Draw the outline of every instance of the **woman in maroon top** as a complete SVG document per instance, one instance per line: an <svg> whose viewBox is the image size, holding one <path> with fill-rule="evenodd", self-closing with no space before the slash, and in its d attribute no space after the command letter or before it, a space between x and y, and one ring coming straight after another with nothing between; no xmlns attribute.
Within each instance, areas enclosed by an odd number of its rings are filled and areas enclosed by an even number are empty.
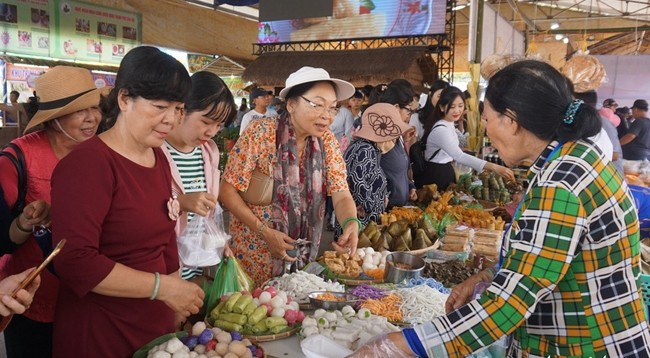
<svg viewBox="0 0 650 358"><path fill-rule="evenodd" d="M55 260L55 267L61 282L54 323L53 357L129 357L139 348L155 337L175 331L175 317L178 321L198 311L203 302L203 290L196 284L182 280L179 275L179 264L174 221L178 215L173 209L171 171L160 146L181 116L191 85L188 73L179 62L155 48L144 46L130 50L121 62L114 89L101 103L102 114L114 125L105 132L81 145L56 167L52 179L52 197L53 245L66 238L66 247Z"/></svg>
<svg viewBox="0 0 650 358"><path fill-rule="evenodd" d="M44 257L41 247L51 247L49 231L44 235L32 235L32 229L50 226L50 178L57 163L78 145L94 136L101 118L98 107L101 89L97 89L89 71L85 69L65 66L57 66L40 76L35 83L35 89L40 97L41 107L25 128L27 134L12 141L24 153L26 184L26 206L17 216L0 211L0 252L5 255L0 259L0 278L19 273L38 265ZM52 325L59 282L48 270L42 272L42 283L29 310L20 316L15 316L5 331L7 357L50 357L52 348ZM12 209L19 197L17 168L5 157L0 157L0 180L2 192L0 207Z"/></svg>

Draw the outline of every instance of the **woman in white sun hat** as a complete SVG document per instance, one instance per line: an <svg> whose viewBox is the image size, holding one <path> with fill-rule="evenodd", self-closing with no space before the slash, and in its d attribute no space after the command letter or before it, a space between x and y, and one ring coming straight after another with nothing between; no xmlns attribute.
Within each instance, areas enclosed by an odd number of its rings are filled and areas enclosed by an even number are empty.
<svg viewBox="0 0 650 358"><path fill-rule="evenodd" d="M57 66L43 74L35 81L35 89L40 99L39 110L26 126L25 135L12 141L22 152L25 161L26 195L24 209L11 212L19 199L19 181L16 166L6 157L0 157L0 187L2 191L0 207L10 212L0 212L0 252L4 254L0 262L0 278L19 273L38 265L44 258L43 252L51 248L51 237L47 231L50 224L50 181L53 170L60 160L71 152L78 144L95 136L101 117L98 106L103 89L97 89L89 70L75 67ZM8 357L42 357L51 355L52 325L59 284L59 280L46 269L42 274L41 285L29 310L20 316L15 316L4 333ZM46 235L33 235L34 228L38 232ZM13 149L5 149L14 153Z"/></svg>
<svg viewBox="0 0 650 358"><path fill-rule="evenodd" d="M355 253L360 226L354 201L348 189L345 166L336 139L329 129L331 122L338 111L337 103L352 96L355 88L346 81L330 78L329 73L321 68L303 67L289 76L279 97L286 100L286 111L277 119L262 119L251 123L249 130L244 132L231 152L224 174L219 199L231 212L230 233L232 237L231 247L238 260L257 285L282 272L284 264L296 262L298 269L315 258L319 251L324 214L325 199L328 194L332 196L336 215L343 227L343 232L332 246L339 251ZM260 200L243 199L246 191L257 192L265 182L273 188Z"/></svg>

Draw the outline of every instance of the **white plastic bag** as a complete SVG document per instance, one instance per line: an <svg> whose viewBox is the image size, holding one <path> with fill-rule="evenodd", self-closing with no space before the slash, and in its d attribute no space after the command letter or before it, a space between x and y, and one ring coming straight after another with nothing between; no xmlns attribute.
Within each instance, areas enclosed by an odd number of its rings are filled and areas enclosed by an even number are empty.
<svg viewBox="0 0 650 358"><path fill-rule="evenodd" d="M303 340L300 345L303 352L307 358L335 358L346 357L354 352L321 334L316 334L308 337Z"/></svg>
<svg viewBox="0 0 650 358"><path fill-rule="evenodd" d="M221 262L225 245L230 238L224 229L222 208L217 204L215 208L212 216L205 217L196 215L188 224L177 240L180 259L184 266L192 268L213 266Z"/></svg>

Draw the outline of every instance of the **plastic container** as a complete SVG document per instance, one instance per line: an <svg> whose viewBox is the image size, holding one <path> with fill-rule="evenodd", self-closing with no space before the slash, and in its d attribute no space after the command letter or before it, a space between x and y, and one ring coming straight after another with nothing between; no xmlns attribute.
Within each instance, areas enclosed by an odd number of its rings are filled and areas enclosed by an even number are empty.
<svg viewBox="0 0 650 358"><path fill-rule="evenodd" d="M386 257L386 261L384 275L384 282L389 283L394 283L396 284L412 278L419 278L425 266L425 261L420 257L403 252L395 252L390 254Z"/></svg>

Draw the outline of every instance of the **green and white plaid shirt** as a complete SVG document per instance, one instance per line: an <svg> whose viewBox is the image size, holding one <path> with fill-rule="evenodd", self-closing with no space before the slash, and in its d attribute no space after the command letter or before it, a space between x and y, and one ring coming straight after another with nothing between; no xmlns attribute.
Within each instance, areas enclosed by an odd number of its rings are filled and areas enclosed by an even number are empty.
<svg viewBox="0 0 650 358"><path fill-rule="evenodd" d="M491 285L481 297L445 316L414 328L430 357L463 357L506 335L512 335L514 340L509 353L509 357L650 357L650 336L638 283L640 256L639 227L634 205L626 184L608 159L590 141L567 142L546 161L559 142L551 142L527 174L531 187L523 199L519 216L515 218L504 247L503 267L498 271Z"/></svg>

